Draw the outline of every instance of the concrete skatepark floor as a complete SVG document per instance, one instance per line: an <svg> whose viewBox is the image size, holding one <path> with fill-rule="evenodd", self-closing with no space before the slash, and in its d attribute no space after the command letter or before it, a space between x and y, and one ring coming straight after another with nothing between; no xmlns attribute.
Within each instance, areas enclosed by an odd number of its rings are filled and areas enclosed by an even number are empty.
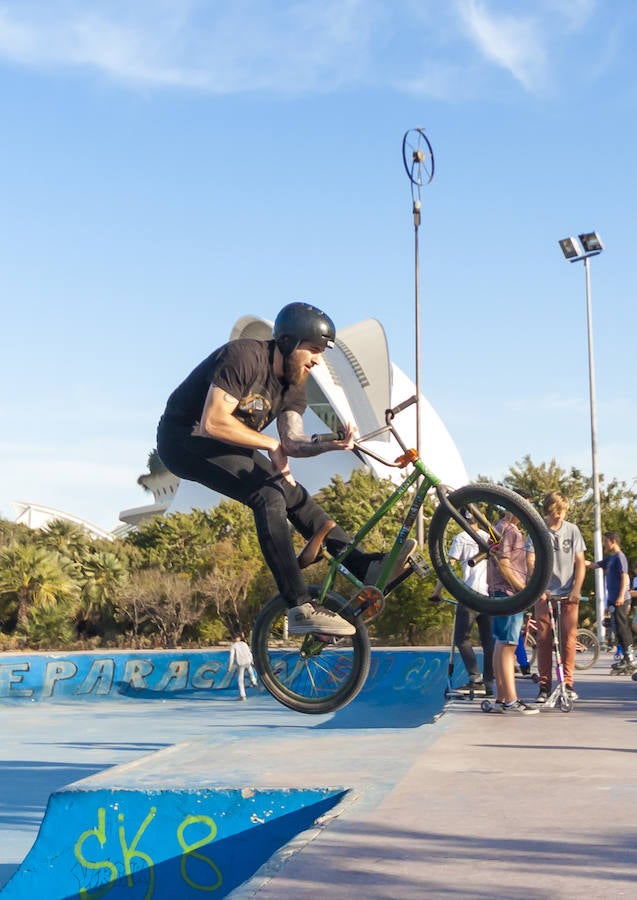
<svg viewBox="0 0 637 900"><path fill-rule="evenodd" d="M620 897L631 895L637 863L633 825L637 807L637 773L633 762L637 751L637 683L609 676L607 659L579 678L581 700L570 715L551 710L529 719L482 715L477 704L451 704L443 717L434 722L434 705L410 717L399 702L394 717L379 690L332 716L304 717L286 710L261 693L252 694L247 703L237 703L233 692L206 700L133 700L0 706L3 740L0 755L0 886L8 881L33 842L51 790L184 741L180 766L185 777L198 779L202 770L213 768L216 778L244 783L267 768L274 780L310 772L322 783L338 784L353 791L340 814L291 848L232 894L266 900L283 896L316 897L329 881L331 897L349 897L356 888L364 897L480 896L521 898ZM147 777L162 780L163 768L150 757ZM520 682L522 696L535 696L535 684ZM431 691L441 706L442 685ZM413 697L404 699L406 707L418 705Z"/></svg>

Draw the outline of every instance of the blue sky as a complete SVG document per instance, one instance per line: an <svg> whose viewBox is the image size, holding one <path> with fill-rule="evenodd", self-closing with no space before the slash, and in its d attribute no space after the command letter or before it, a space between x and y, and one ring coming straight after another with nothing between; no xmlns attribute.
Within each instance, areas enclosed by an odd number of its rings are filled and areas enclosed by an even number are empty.
<svg viewBox="0 0 637 900"><path fill-rule="evenodd" d="M400 152L404 132L420 125L434 145L436 176L422 193L423 213L419 235L422 318L422 387L454 437L470 474L499 478L524 455L591 471L584 266L564 261L557 239L589 230L600 232L607 250L591 263L600 471L633 482L637 455L634 228L637 8L631 0L539 0L534 4L488 0L146 0L0 0L1 219L0 268L2 280L0 514L12 519L11 500L45 503L112 528L120 510L148 502L135 480L143 472L166 396L197 362L225 340L238 316L250 313L272 319L283 303L303 298L323 307L343 326L374 316L385 325L393 361L414 377L414 235L410 191Z"/></svg>

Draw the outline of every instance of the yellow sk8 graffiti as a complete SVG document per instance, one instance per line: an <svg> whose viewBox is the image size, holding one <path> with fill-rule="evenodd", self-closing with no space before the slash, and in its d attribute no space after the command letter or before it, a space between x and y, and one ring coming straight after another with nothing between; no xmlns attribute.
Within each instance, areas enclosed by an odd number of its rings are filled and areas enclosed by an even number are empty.
<svg viewBox="0 0 637 900"><path fill-rule="evenodd" d="M80 900L97 900L106 895L124 874L129 888L134 887L134 874L140 875L140 867L133 868L134 860L141 864L141 871L147 870L149 883L143 900L152 900L155 887L155 863L149 854L137 848L157 812L156 807L151 807L129 844L126 834L125 816L122 812L117 815L118 824L117 832L119 847L116 852L121 858L120 867L113 862L114 854L107 851L107 858L99 859L87 858L94 855L94 840L98 843L101 850L105 849L108 842L105 806L97 809L97 826L82 832L74 846L74 855L82 867L99 875L100 887L96 889L81 887L79 893ZM177 827L175 839L182 852L180 856L180 872L182 880L193 890L211 892L218 890L223 880L219 868L209 857L196 851L212 841L217 833L217 826L211 817L203 815L187 815ZM210 869L211 877L210 882L205 884L194 881L188 874L188 861L192 858L197 859ZM187 841L187 829L194 825L202 826L207 830L203 836L192 842Z"/></svg>

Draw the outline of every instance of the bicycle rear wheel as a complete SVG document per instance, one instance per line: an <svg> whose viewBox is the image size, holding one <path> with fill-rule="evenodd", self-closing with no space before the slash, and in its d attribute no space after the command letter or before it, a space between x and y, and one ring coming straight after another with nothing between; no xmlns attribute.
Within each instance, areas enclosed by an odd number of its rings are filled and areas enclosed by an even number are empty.
<svg viewBox="0 0 637 900"><path fill-rule="evenodd" d="M600 649L599 642L595 634L589 630L580 628L576 633L576 643L575 666L576 670L585 670L593 666L599 657Z"/></svg>
<svg viewBox="0 0 637 900"><path fill-rule="evenodd" d="M320 714L334 711L347 704L359 693L368 675L370 663L370 644L366 628L358 617L354 618L345 600L334 592L328 592L324 603L327 608L342 615L355 625L356 633L347 637L331 637L323 635L289 635L287 628L287 606L280 594L269 600L257 618L253 629L252 650L256 668L263 684L270 694L282 704L301 713ZM317 592L315 588L309 587L313 595Z"/></svg>
<svg viewBox="0 0 637 900"><path fill-rule="evenodd" d="M504 597L491 597L485 578L472 587L465 583L463 571L451 562L453 555L450 551L454 540L462 530L445 505L441 503L433 514L429 530L428 541L431 561L439 579L456 600L479 612L495 615L510 615L522 611L534 603L548 585L553 565L553 550L550 535L544 521L534 508L517 494L500 486L477 483L463 487L449 494L447 499L457 511L468 510L478 522L481 531L486 532L490 546L487 554L482 554L476 544L475 566L498 565L500 538L495 527L505 515L510 514L515 517L528 549L535 555L534 569L522 589L511 588L512 593ZM526 574L521 572L517 575L524 581Z"/></svg>

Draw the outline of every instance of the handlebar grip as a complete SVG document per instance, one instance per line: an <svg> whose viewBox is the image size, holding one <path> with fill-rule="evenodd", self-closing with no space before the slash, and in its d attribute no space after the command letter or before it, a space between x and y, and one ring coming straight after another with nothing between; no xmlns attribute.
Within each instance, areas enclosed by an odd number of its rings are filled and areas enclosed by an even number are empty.
<svg viewBox="0 0 637 900"><path fill-rule="evenodd" d="M417 402L417 398L415 394L413 396L404 401L393 408L389 409L385 411L386 420L390 420L394 418L394 416Z"/></svg>
<svg viewBox="0 0 637 900"><path fill-rule="evenodd" d="M344 440L345 436L345 432L342 428L335 432L316 434L311 435L311 440L313 444L319 444L323 442L327 442L340 440Z"/></svg>

